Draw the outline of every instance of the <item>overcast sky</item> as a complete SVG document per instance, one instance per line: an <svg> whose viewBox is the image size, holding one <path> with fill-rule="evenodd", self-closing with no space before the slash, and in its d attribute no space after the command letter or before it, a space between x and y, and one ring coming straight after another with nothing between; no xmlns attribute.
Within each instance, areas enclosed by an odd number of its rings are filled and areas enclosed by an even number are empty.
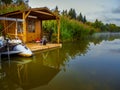
<svg viewBox="0 0 120 90"><path fill-rule="evenodd" d="M75 9L77 14L81 13L80 12L84 15L85 15L88 21L93 21L93 23L96 19L100 20L105 23L112 23L116 24L120 26L120 0L29 0L29 5L34 8L37 7L48 7L50 9L54 9L57 5L58 7L58 8L60 11L68 9L67 10L71 9L69 8L73 8Z"/></svg>

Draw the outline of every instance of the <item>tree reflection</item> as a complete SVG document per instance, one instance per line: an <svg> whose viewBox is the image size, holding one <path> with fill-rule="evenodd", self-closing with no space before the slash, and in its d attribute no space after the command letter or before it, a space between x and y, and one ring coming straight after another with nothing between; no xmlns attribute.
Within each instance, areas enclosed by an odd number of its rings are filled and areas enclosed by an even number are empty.
<svg viewBox="0 0 120 90"><path fill-rule="evenodd" d="M40 87L44 85L48 85L55 76L61 71L66 71L66 67L69 62L69 61L74 60L75 57L78 56L86 55L86 54L90 49L90 43L98 44L102 42L104 40L112 40L120 37L117 33L116 36L115 36L111 34L107 35L100 35L98 34L95 36L85 40L81 40L76 42L71 42L63 43L63 44L62 48L57 48L49 50L44 51L40 51L34 52L34 56L29 58L13 57L11 57L10 64L9 66L9 62L5 60L6 61L2 61L2 63L0 63L0 67L1 71L0 73L5 73L5 75L3 78L1 75L2 79L0 77L0 89L3 90L18 90L16 89L24 90L28 90L33 88ZM3 60L5 59L1 59Z"/></svg>

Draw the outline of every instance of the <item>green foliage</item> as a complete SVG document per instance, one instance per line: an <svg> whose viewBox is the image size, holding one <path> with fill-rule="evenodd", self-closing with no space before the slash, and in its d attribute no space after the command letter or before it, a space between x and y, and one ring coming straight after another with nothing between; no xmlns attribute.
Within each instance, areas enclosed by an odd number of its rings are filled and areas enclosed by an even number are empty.
<svg viewBox="0 0 120 90"><path fill-rule="evenodd" d="M29 6L25 4L23 0L0 0L0 14L4 14L9 12L13 12L14 11L27 9Z"/></svg>
<svg viewBox="0 0 120 90"><path fill-rule="evenodd" d="M95 29L84 24L76 20L72 19L69 18L65 16L61 16L60 19L60 27L61 25L60 30L60 37L61 41L72 41L70 40L74 41L72 40L78 40L86 38L87 36L95 32L96 30ZM57 33L57 22L52 20L53 21L45 21L43 22L43 26L44 32L48 32L48 34L51 29L52 29L55 36Z"/></svg>
<svg viewBox="0 0 120 90"><path fill-rule="evenodd" d="M98 28L100 32L120 32L120 28L114 24L104 24L101 20L100 22L97 18L96 21L92 24L91 24L94 28Z"/></svg>
<svg viewBox="0 0 120 90"><path fill-rule="evenodd" d="M52 40L51 42L56 42L57 40L57 36L56 38L57 32L57 22L54 20L49 20L47 21L43 21L42 23L43 27L42 25L43 29L43 35L45 35L49 36L51 31L54 33L50 34L53 36L51 36Z"/></svg>
<svg viewBox="0 0 120 90"><path fill-rule="evenodd" d="M88 35L93 33L94 31L95 33L95 29L84 24L76 20L68 18L69 17L63 16L61 18L61 30L60 28L61 32L61 38L62 40L66 40L66 37L68 38L67 39L72 40L77 40L86 38ZM91 31L92 29L92 33ZM67 36L65 35L67 34Z"/></svg>
<svg viewBox="0 0 120 90"><path fill-rule="evenodd" d="M22 4L18 5L11 4L6 6L4 6L4 5L0 7L0 14L2 14L15 11L19 10L23 10L27 8L23 2Z"/></svg>

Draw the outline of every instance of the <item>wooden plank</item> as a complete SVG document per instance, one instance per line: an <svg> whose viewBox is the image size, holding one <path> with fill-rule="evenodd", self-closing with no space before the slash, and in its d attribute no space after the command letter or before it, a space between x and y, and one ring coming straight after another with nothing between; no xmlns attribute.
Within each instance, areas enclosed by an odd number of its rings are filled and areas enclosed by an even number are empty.
<svg viewBox="0 0 120 90"><path fill-rule="evenodd" d="M14 11L16 12L11 12L4 15L7 16L18 14L22 13L22 11Z"/></svg>
<svg viewBox="0 0 120 90"><path fill-rule="evenodd" d="M30 48L31 51L36 51L41 50L39 51L43 50L47 50L55 48L62 47L62 44L52 44L40 45L40 43L28 43L25 45L29 48Z"/></svg>

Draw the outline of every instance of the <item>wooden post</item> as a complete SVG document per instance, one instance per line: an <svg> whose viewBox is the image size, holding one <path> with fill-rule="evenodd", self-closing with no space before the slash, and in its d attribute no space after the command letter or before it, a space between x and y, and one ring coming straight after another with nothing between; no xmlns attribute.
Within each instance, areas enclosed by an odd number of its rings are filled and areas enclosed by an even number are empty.
<svg viewBox="0 0 120 90"><path fill-rule="evenodd" d="M32 11L30 10L29 9L28 13L25 14L25 12L23 12L23 41L25 44L27 40L27 36L26 25L26 19L30 13Z"/></svg>
<svg viewBox="0 0 120 90"><path fill-rule="evenodd" d="M7 21L3 20L4 26L4 30L6 27L6 22ZM6 30L2 32L5 34L8 32Z"/></svg>
<svg viewBox="0 0 120 90"><path fill-rule="evenodd" d="M57 26L58 30L57 41L58 45L60 42L60 19L57 19L58 28Z"/></svg>
<svg viewBox="0 0 120 90"><path fill-rule="evenodd" d="M27 40L26 33L26 21L25 16L25 12L23 12L23 42L26 43L26 38Z"/></svg>
<svg viewBox="0 0 120 90"><path fill-rule="evenodd" d="M15 34L15 38L19 37L18 36L18 32L17 30L18 28L18 23L16 18L16 23Z"/></svg>

